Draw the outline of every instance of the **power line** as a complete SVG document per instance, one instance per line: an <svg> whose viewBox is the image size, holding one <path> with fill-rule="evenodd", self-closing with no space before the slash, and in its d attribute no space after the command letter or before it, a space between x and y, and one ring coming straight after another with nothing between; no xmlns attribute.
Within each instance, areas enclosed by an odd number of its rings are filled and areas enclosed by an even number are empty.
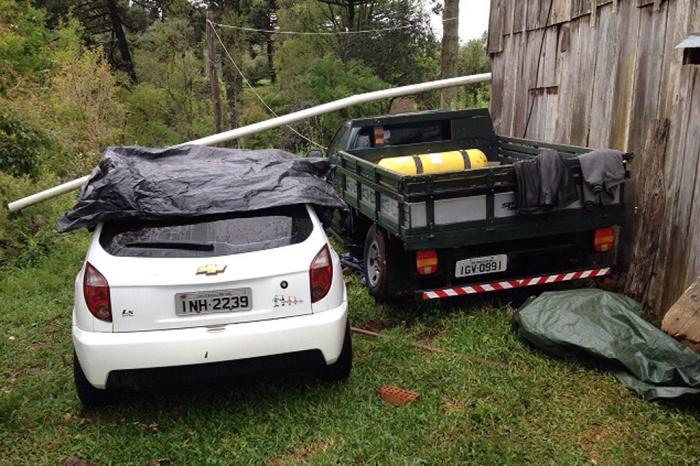
<svg viewBox="0 0 700 466"><path fill-rule="evenodd" d="M398 26L383 28L364 30L352 31L354 30L338 31L308 32L294 31L289 31L262 29L233 25L211 22L211 24L224 28L234 29L251 32L257 32L273 34L292 35L305 35L309 36L320 35L327 36L356 34L375 33L393 31L416 27L414 24L410 24ZM457 20L457 17L443 19L443 23Z"/></svg>
<svg viewBox="0 0 700 466"><path fill-rule="evenodd" d="M207 21L213 26L211 28L222 47L225 53L242 79L244 83L248 86L251 91L270 113L275 117L280 117L264 100L255 89L232 57L213 25L216 24L207 19ZM320 144L299 132L290 125L285 125L288 129L298 136L310 143L325 150L325 146Z"/></svg>

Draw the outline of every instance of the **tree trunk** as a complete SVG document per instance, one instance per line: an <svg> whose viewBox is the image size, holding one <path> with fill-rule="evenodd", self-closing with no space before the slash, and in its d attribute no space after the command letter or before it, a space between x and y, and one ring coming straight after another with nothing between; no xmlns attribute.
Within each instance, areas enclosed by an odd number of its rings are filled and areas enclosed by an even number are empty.
<svg viewBox="0 0 700 466"><path fill-rule="evenodd" d="M212 11L207 11L206 35L207 41L208 66L213 108L215 127L217 133L222 131L222 121L219 82L217 67L216 50L214 40L214 35L211 23L213 20L213 15Z"/></svg>
<svg viewBox="0 0 700 466"><path fill-rule="evenodd" d="M116 0L107 0L107 4L109 11L110 18L112 29L116 37L124 67L132 84L136 83L137 79L127 40L123 28L117 7Z"/></svg>
<svg viewBox="0 0 700 466"><path fill-rule="evenodd" d="M443 79L457 76L457 63L459 43L458 30L459 0L445 0L445 5L443 13L443 31L441 61L441 77ZM453 107L456 103L457 97L457 87L443 88L441 92L440 104L441 108Z"/></svg>
<svg viewBox="0 0 700 466"><path fill-rule="evenodd" d="M239 123L242 92L242 78L225 52L221 54L222 65L221 71L225 89L225 102L227 129L234 129L239 127ZM243 38L238 30L230 29L224 30L220 29L218 31L222 41L233 59L240 66L240 52L243 48ZM222 9L222 16L218 17L221 21L230 24L240 25L241 21L241 1L230 1L228 11ZM239 147L239 140L237 139L229 143L234 147Z"/></svg>
<svg viewBox="0 0 700 466"><path fill-rule="evenodd" d="M272 83L276 83L276 74L273 61L273 47L272 34L267 34L266 44L267 50L267 58L269 70L270 79Z"/></svg>

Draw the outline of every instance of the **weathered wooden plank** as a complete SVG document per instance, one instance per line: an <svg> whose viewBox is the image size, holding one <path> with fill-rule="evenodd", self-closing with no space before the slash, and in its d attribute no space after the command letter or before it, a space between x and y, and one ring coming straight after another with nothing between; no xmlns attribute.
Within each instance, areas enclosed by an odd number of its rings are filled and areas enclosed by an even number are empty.
<svg viewBox="0 0 700 466"><path fill-rule="evenodd" d="M613 83L615 90L610 125L610 146L625 151L631 150L628 144L629 129L631 120L633 116L631 112L634 86L636 78L635 73L638 49L638 41L640 34L640 10L630 0L626 0L618 4L618 10L614 15L619 24L618 31L620 32L617 71ZM625 215L625 226L622 230L619 245L618 258L623 267L631 263L632 246L634 242L634 234L636 230L636 216L632 208L627 208ZM634 201L636 194L630 183L625 190L626 202L628 206L636 205ZM643 154L638 152L635 156L641 160Z"/></svg>
<svg viewBox="0 0 700 466"><path fill-rule="evenodd" d="M682 181L693 187L683 185L682 190L690 193L684 197L679 200L690 199L688 206L689 213L687 222L689 247L686 253L688 262L686 277L686 283L690 283L696 276L700 275L700 142L700 66L685 66L686 72L684 79L690 81L689 87L692 101L689 107L689 113L687 117L690 122L685 147L685 159L695 162L695 174ZM689 171L693 165L689 163Z"/></svg>
<svg viewBox="0 0 700 466"><path fill-rule="evenodd" d="M576 88L578 81L578 67L580 63L578 59L580 44L578 32L579 21L572 22L561 26L559 37L559 89L555 141L561 143L568 143L571 139L571 122L574 117L572 110L573 106L574 89Z"/></svg>
<svg viewBox="0 0 700 466"><path fill-rule="evenodd" d="M558 108L559 96L558 94L559 90L559 86L553 86L546 88L545 93L546 98L545 103L545 116L543 124L543 134L542 141L551 141L555 140L556 134L556 125L558 118L557 112Z"/></svg>
<svg viewBox="0 0 700 466"><path fill-rule="evenodd" d="M667 181L666 200L667 204L662 230L655 278L652 284L654 308L658 310L665 310L678 298L688 284L688 277L693 271L690 266L695 248L700 248L697 244L699 214L693 213L696 208L694 197L698 181L700 140L697 136L700 132L700 69L691 66L681 69L681 83L673 113L674 117L671 127L669 152L665 170L665 177Z"/></svg>
<svg viewBox="0 0 700 466"><path fill-rule="evenodd" d="M504 18L503 35L505 36L509 35L513 33L513 16L514 4L517 3L517 0L503 0Z"/></svg>
<svg viewBox="0 0 700 466"><path fill-rule="evenodd" d="M591 121L588 142L589 146L602 148L611 146L611 127L610 122L612 118L614 95L616 91L612 77L616 76L620 48L618 15L612 13L612 5L608 4L598 8L598 26L597 41L605 46L598 47L596 53L596 62L594 76L592 83L593 87L591 110Z"/></svg>
<svg viewBox="0 0 700 466"><path fill-rule="evenodd" d="M527 13L526 30L530 31L536 29L541 28L545 24L546 18L542 18L542 14L541 11L543 7L548 9L549 2L553 0L528 0L527 3L528 4ZM546 10L545 13L546 16Z"/></svg>
<svg viewBox="0 0 700 466"><path fill-rule="evenodd" d="M654 12L651 7L642 8L640 12L640 31L637 58L635 72L636 79L633 93L634 97L632 105L628 144L632 151L637 152L643 143L649 122L656 118L659 99L659 89L664 58L664 35L666 31L666 20L667 8L664 6L661 12ZM635 181L636 173L632 174L632 185Z"/></svg>
<svg viewBox="0 0 700 466"><path fill-rule="evenodd" d="M571 19L571 10L572 0L554 0L552 11L549 21L550 24L559 24L567 22Z"/></svg>
<svg viewBox="0 0 700 466"><path fill-rule="evenodd" d="M492 77L490 107L490 112L496 132L500 134L504 124L503 115L504 106L508 105L506 101L509 97L504 92L505 77L506 71L505 72L506 53L500 53L492 56L491 63ZM503 39L506 43L510 42L510 36Z"/></svg>
<svg viewBox="0 0 700 466"><path fill-rule="evenodd" d="M650 126L644 147L644 157L638 167L641 173L638 185L640 194L638 198L639 210L637 214L639 226L631 252L630 266L624 289L626 294L636 299L646 306L649 302L650 296L648 292L657 255L661 229L663 223L666 203L666 190L663 170L666 153L670 123L668 119L654 120Z"/></svg>
<svg viewBox="0 0 700 466"><path fill-rule="evenodd" d="M637 156L631 165L631 176L626 187L628 205L636 205L636 197L639 192L637 185L640 172L636 167L642 162L644 156L643 149L644 139L647 133L649 123L656 118L659 98L659 89L664 50L663 43L666 27L667 7L660 12L654 12L652 7L637 8L640 16L639 33L634 74L635 78L632 94L632 99L628 130L627 145L629 150L635 152ZM625 226L626 230L624 240L634 240L634 234L639 228L637 217L628 213ZM628 258L627 247L623 247L621 252L624 259Z"/></svg>
<svg viewBox="0 0 700 466"><path fill-rule="evenodd" d="M628 132L631 115L631 111L635 78L636 58L638 51L638 43L640 23L640 11L631 1L627 0L618 4L618 12L614 14L619 23L618 30L620 35L618 39L619 45L619 51L617 69L614 82L613 108L610 122L611 126L611 147L621 150L628 150Z"/></svg>
<svg viewBox="0 0 700 466"><path fill-rule="evenodd" d="M570 144L587 146L591 116L591 107L593 86L590 85L594 78L598 45L596 33L597 29L591 27L590 23L584 19L578 19L578 40L580 45L579 50L575 59L579 61L576 78L578 84L572 87L571 92L573 93L572 104L573 117L571 121Z"/></svg>
<svg viewBox="0 0 700 466"><path fill-rule="evenodd" d="M502 121L500 127L501 131L499 134L509 135L511 131L515 96L515 85L517 73L519 65L519 58L521 49L518 45L518 39L512 35L505 39L503 56L505 57L504 68L504 74L503 79L504 83L503 96Z"/></svg>
<svg viewBox="0 0 700 466"><path fill-rule="evenodd" d="M492 0L490 12L488 33L487 40L487 52L491 54L501 53L503 42L504 20L505 12L504 5L504 0Z"/></svg>
<svg viewBox="0 0 700 466"><path fill-rule="evenodd" d="M525 121L527 112L528 92L528 84L526 80L527 44L529 40L529 33L523 32L512 37L517 51L514 58L515 69L513 71L514 86L513 101L513 115L509 134L512 136L522 137L525 126Z"/></svg>
<svg viewBox="0 0 700 466"><path fill-rule="evenodd" d="M571 11L570 16L572 20L581 16L589 14L591 11L591 5L590 0L572 0L571 5Z"/></svg>
<svg viewBox="0 0 700 466"><path fill-rule="evenodd" d="M558 66L558 52L559 26L554 26L545 29L545 40L542 46L542 55L540 61L540 66L537 87L549 87L559 85Z"/></svg>
<svg viewBox="0 0 700 466"><path fill-rule="evenodd" d="M535 110L536 99L531 90L537 87L538 62L537 58L539 54L544 34L544 30L538 29L523 33L526 37L525 50L521 60L523 73L521 77L522 81L518 85L517 93L522 92L526 96L523 108L518 108L518 114L521 120L516 122L514 136L521 137L532 132L531 127L535 127L537 118Z"/></svg>
<svg viewBox="0 0 700 466"><path fill-rule="evenodd" d="M664 48L664 61L662 69L657 117L671 118L673 100L677 90L680 70L682 65L683 53L682 49L675 49L675 46L692 32L693 12L693 6L698 7L698 2L677 0L668 2L667 21Z"/></svg>
<svg viewBox="0 0 700 466"><path fill-rule="evenodd" d="M513 21L513 33L523 32L526 26L527 10L528 2L519 0L514 0Z"/></svg>

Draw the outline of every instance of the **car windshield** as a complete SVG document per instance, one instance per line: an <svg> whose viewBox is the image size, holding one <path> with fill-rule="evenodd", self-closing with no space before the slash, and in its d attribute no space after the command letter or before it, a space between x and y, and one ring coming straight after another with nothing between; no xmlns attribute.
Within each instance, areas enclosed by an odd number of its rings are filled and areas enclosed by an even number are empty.
<svg viewBox="0 0 700 466"><path fill-rule="evenodd" d="M209 257L257 251L281 247L302 242L312 233L313 224L304 205L298 205L247 212L204 216L194 218L145 222L136 220L107 223L103 228L99 241L103 248L110 254L117 256L144 257Z"/></svg>

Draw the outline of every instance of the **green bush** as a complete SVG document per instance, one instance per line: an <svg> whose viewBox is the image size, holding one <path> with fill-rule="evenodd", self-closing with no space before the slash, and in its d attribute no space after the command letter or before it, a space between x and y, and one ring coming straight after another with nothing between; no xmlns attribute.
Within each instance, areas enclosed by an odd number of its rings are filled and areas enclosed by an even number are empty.
<svg viewBox="0 0 700 466"><path fill-rule="evenodd" d="M43 149L49 144L43 133L23 118L5 111L0 113L0 170L15 176L28 175L32 177L36 176L40 156Z"/></svg>
<svg viewBox="0 0 700 466"><path fill-rule="evenodd" d="M53 174L40 170L37 177L38 182L26 176L15 177L9 174L0 171L0 201L2 205L0 209L0 268L13 267L25 267L35 264L60 242L70 241L68 236L58 234L56 224L61 214L71 208L75 201L75 195L66 195L41 203L18 212L10 213L4 206L9 202L60 183L59 179Z"/></svg>

